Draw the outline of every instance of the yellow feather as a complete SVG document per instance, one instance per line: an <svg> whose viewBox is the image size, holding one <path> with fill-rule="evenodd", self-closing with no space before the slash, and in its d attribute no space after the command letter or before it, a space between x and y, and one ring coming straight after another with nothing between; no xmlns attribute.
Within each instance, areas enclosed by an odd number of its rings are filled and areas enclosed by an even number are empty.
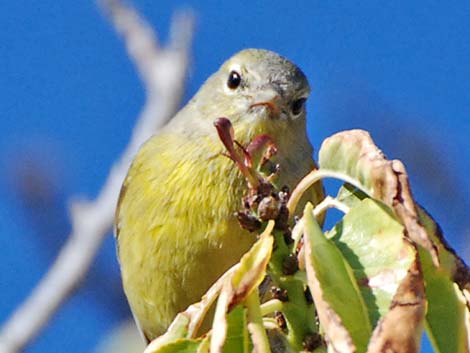
<svg viewBox="0 0 470 353"><path fill-rule="evenodd" d="M294 122L289 119L272 119L267 115L235 115L240 110L234 105L225 105L217 101L209 108L210 100L202 106L201 101L209 99L202 90L170 123L164 130L144 144L135 158L123 186L116 215L116 235L124 289L134 315L148 340L163 333L178 312L185 310L188 305L197 301L221 274L238 261L254 242L256 235L241 229L234 214L241 206L241 199L246 190L246 183L233 162L221 154L224 149L211 122L218 116L228 116L233 122L237 139L246 145L255 135L268 134L274 138L279 150L276 160L281 166L279 185L293 186L315 166L311 158L312 150L305 135L305 118ZM216 73L205 85L218 84ZM321 190L317 190L313 200L321 198Z"/></svg>

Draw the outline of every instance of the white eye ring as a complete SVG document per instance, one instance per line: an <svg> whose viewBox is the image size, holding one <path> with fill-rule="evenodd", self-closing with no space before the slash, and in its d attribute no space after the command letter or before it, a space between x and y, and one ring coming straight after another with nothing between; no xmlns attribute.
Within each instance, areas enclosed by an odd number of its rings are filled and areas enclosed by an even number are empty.
<svg viewBox="0 0 470 353"><path fill-rule="evenodd" d="M240 79L240 83L243 81L244 72L239 64L234 64L229 67L229 68L227 76L224 77L223 83L224 87L223 86L224 91L228 94L234 94L238 91L237 88L239 88L240 84L236 87L232 88L229 85L229 81L232 74L233 73L235 73L239 75Z"/></svg>

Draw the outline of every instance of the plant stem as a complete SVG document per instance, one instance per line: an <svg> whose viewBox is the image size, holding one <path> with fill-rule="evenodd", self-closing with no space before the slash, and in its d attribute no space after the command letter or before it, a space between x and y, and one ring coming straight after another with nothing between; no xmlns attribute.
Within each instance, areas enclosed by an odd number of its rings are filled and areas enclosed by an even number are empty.
<svg viewBox="0 0 470 353"><path fill-rule="evenodd" d="M282 311L283 309L283 302L278 299L273 299L266 302L261 305L261 310L262 316L264 316L272 313L276 311Z"/></svg>
<svg viewBox="0 0 470 353"><path fill-rule="evenodd" d="M288 209L290 215L293 215L297 205L305 191L318 181L325 178L333 178L341 180L347 183L352 185L357 188L369 195L368 190L355 179L351 177L344 173L334 171L325 169L318 169L311 172L300 181L295 188L292 193L287 204Z"/></svg>
<svg viewBox="0 0 470 353"><path fill-rule="evenodd" d="M282 289L287 289L288 301L282 303L282 312L285 318L287 325L287 340L294 351L301 351L303 348L303 342L306 336L314 332L318 332L315 322L315 310L313 304L307 302L305 295L305 284L301 279L293 275L285 275L283 272L283 264L285 260L292 252L286 244L282 232L276 230L272 233L275 239L275 248L269 266L269 273L274 284Z"/></svg>

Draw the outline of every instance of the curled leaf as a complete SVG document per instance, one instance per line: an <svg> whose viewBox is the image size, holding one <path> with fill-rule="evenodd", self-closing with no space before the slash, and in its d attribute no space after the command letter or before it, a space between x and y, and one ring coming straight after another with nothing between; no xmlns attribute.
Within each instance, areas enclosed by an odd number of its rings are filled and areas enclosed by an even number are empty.
<svg viewBox="0 0 470 353"><path fill-rule="evenodd" d="M251 158L254 167L258 169L260 168L270 159L277 153L277 148L275 143L272 137L268 135L264 134L263 135L259 135L254 138L247 147L246 149Z"/></svg>
<svg viewBox="0 0 470 353"><path fill-rule="evenodd" d="M231 158L233 159L237 157L237 154L234 149L234 130L232 125L229 119L223 117L217 118L214 122L214 126L215 126L221 141L227 150Z"/></svg>
<svg viewBox="0 0 470 353"><path fill-rule="evenodd" d="M215 119L214 123L220 139L226 149L228 154L227 156L234 161L238 168L246 179L250 187L255 188L259 185L259 179L257 173L253 168L251 158L249 154L234 138L234 129L229 119L222 117ZM241 153L234 147L237 146L241 152Z"/></svg>
<svg viewBox="0 0 470 353"><path fill-rule="evenodd" d="M189 322L188 318L184 314L179 314L175 319L165 334L157 338L150 343L145 350L144 353L209 353L209 337L194 339L185 338Z"/></svg>
<svg viewBox="0 0 470 353"><path fill-rule="evenodd" d="M367 193L374 198L380 200L393 209L406 228L407 234L413 241L426 249L431 255L435 266L439 265L438 249L420 222L416 205L413 199L407 175L403 164L397 160L387 160L383 154L373 142L368 132L361 130L350 130L338 133L328 138L323 142L319 154L319 160L320 168L342 173L358 181Z"/></svg>
<svg viewBox="0 0 470 353"><path fill-rule="evenodd" d="M231 294L231 299L229 308L245 300L248 295L261 284L265 276L268 263L271 256L273 244L273 237L270 235L274 227L274 221L269 221L266 228L258 240L246 254L241 258L240 265L234 273L232 279L233 292Z"/></svg>
<svg viewBox="0 0 470 353"><path fill-rule="evenodd" d="M203 296L200 302L195 303L189 306L181 315L183 315L189 319L187 333L187 338L193 338L195 337L209 310L219 295L221 291L226 280L231 277L239 265L236 264L222 275L211 287Z"/></svg>
<svg viewBox="0 0 470 353"><path fill-rule="evenodd" d="M228 325L227 320L227 314L239 304L246 300L259 287L265 276L268 263L272 253L273 239L271 235L274 225L274 221L270 221L258 240L246 254L242 258L238 266L231 276L226 279L218 300L212 328L211 353L223 352L223 349L227 336Z"/></svg>

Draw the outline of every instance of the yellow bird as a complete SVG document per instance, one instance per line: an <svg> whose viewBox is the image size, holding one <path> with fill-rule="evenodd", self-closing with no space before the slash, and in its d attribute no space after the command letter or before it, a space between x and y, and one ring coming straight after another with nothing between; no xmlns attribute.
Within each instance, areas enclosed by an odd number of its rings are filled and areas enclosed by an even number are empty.
<svg viewBox="0 0 470 353"><path fill-rule="evenodd" d="M279 151L274 160L280 165L279 186L287 185L293 188L299 180L315 167L312 157L312 150L306 135L306 118L305 103L310 90L306 77L295 64L273 52L259 49L242 50L225 62L217 72L211 76L183 109L160 131L143 145L134 160L122 187L116 213L116 236L124 290L137 323L147 340L151 340L165 332L174 317L192 303L197 302L218 277L238 261L256 240L256 235L240 228L235 213L241 206L241 199L246 190L244 178L231 160L222 155L224 148L213 125L215 118L225 117L231 120L237 141L246 145L258 134L269 134L275 141ZM318 187L311 199L316 202L323 196L322 189Z"/></svg>

